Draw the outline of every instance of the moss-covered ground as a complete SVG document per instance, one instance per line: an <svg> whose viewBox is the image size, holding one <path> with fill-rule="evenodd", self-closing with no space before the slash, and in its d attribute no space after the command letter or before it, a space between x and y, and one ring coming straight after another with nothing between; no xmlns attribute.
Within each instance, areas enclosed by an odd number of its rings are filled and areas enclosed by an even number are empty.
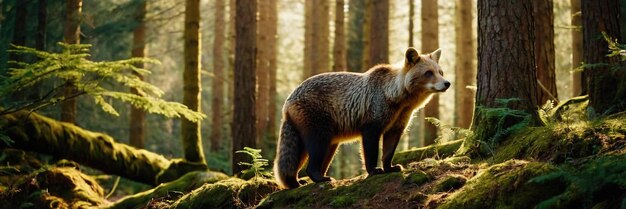
<svg viewBox="0 0 626 209"><path fill-rule="evenodd" d="M78 169L64 164L52 166L43 165L22 152L13 150L4 150L0 162L4 163L11 162L11 166L0 167L0 180L0 208L103 208L286 208L526 208L624 208L626 199L626 112L619 113L604 117L583 114L587 104L585 98L576 98L541 114L543 125L538 127L526 127L511 134L501 141L489 156L474 158L457 154L464 140L459 140L397 153L393 162L402 164L405 169L401 172L369 176L365 175L323 183L310 183L293 190L279 190L274 180L262 178L245 180L207 171L191 172L173 181L163 177L164 181L170 181L152 189L114 201L105 200L103 190L95 180Z"/></svg>

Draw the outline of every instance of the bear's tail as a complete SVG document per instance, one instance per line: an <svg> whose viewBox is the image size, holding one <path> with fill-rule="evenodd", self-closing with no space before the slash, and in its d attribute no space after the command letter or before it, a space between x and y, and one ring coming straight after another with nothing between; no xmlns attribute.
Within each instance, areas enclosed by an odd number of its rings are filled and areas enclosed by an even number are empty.
<svg viewBox="0 0 626 209"><path fill-rule="evenodd" d="M299 187L300 185L297 180L300 161L301 161L302 148L302 142L294 125L286 118L282 123L277 149L277 152L274 164L274 175L277 182L281 187L291 189Z"/></svg>

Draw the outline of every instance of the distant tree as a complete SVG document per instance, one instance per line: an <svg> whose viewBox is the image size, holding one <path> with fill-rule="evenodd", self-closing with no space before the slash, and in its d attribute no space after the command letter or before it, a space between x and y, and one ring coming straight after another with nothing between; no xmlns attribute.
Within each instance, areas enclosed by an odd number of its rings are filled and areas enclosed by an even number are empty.
<svg viewBox="0 0 626 209"><path fill-rule="evenodd" d="M257 126L257 131L258 139L261 140L265 139L267 132L268 120L270 104L269 99L270 94L269 85L269 75L270 71L269 60L271 56L269 50L267 52L269 43L267 42L270 36L272 36L267 29L269 25L269 14L270 0L258 1L258 23L256 40L257 48L256 46L257 52L256 56L257 68L256 74L257 80L257 98L256 102Z"/></svg>
<svg viewBox="0 0 626 209"><path fill-rule="evenodd" d="M185 8L184 41L184 60L185 66L183 74L183 104L193 111L201 112L201 93L200 52L200 0L186 0ZM187 119L182 119L181 128L183 149L184 153L184 159L190 162L206 165L203 149L201 135L201 128L200 121L191 121Z"/></svg>
<svg viewBox="0 0 626 209"><path fill-rule="evenodd" d="M475 135L465 142L465 150L473 154L489 154L494 147L488 145L496 145L500 139L495 137L507 134L506 130L515 125L527 120L528 124L534 124L538 119L536 108L538 104L537 85L534 49L534 34L532 0L519 1L515 0L498 1L486 0L478 0L478 57L476 108L472 126ZM516 114L507 115L501 112L497 114L490 113L489 108L502 108L503 104ZM502 102L506 99L510 102Z"/></svg>
<svg viewBox="0 0 626 209"><path fill-rule="evenodd" d="M472 9L473 8L472 1L464 0L457 0L455 8L455 44L457 48L455 56L455 77L456 77L454 86L455 94L455 102L454 125L458 127L469 128L471 123L474 109L475 97L475 91L467 87L476 85L476 66L474 63L476 51L476 44L473 38L473 31L474 31L472 22L473 18Z"/></svg>
<svg viewBox="0 0 626 209"><path fill-rule="evenodd" d="M38 22L37 27L37 32L35 44L35 48L38 50L46 50L46 35L47 17L48 15L47 10L48 6L47 4L47 0L39 0L38 3L38 9L37 18Z"/></svg>
<svg viewBox="0 0 626 209"><path fill-rule="evenodd" d="M344 0L336 0L335 5L335 28L334 35L333 58L333 71L335 72L346 71L346 46L345 29L344 24L345 26L345 19L344 8L345 4Z"/></svg>
<svg viewBox="0 0 626 209"><path fill-rule="evenodd" d="M64 29L64 41L69 44L76 44L80 43L80 19L82 7L82 0L66 0L66 13ZM61 104L61 121L72 123L76 123L77 102L74 98L77 94L76 90L70 82L65 87L64 96L67 98L72 98L67 100Z"/></svg>
<svg viewBox="0 0 626 209"><path fill-rule="evenodd" d="M222 138L223 113L224 95L224 79L225 81L224 71L225 59L224 54L225 30L223 26L225 23L225 8L226 10L225 0L215 0L215 13L213 51L213 60L212 97L212 119L210 141L211 144L210 149L214 152L219 150L220 142Z"/></svg>
<svg viewBox="0 0 626 209"><path fill-rule="evenodd" d="M424 111L415 112L413 117L419 118L420 119L411 120L411 124L409 124L407 135L407 139L403 145L405 149L412 146L418 147L423 140L424 136L423 123ZM414 32L415 4L415 0L409 0L409 25L408 29L409 39L408 46L415 46L414 39L414 35L413 30Z"/></svg>
<svg viewBox="0 0 626 209"><path fill-rule="evenodd" d="M348 0L349 7L348 14L348 18L346 27L347 31L347 42L346 57L347 71L356 72L360 72L368 66L362 66L362 62L364 53L364 28L365 4L365 0Z"/></svg>
<svg viewBox="0 0 626 209"><path fill-rule="evenodd" d="M245 156L235 152L243 149L245 147L249 147L253 148L257 147L256 120L255 106L256 102L255 88L256 82L256 49L256 31L257 25L256 21L257 7L257 0L251 0L249 1L236 1L236 45L234 81L235 81L234 116L232 126L232 136L233 140L232 149L232 170L233 174L237 174L245 168L237 163L242 162L246 162L251 161Z"/></svg>
<svg viewBox="0 0 626 209"><path fill-rule="evenodd" d="M329 35L330 7L329 0L311 0L305 2L305 24L309 24L305 28L305 43L304 58L305 70L304 79L320 73L327 72L331 70L329 66L330 62L330 42Z"/></svg>
<svg viewBox="0 0 626 209"><path fill-rule="evenodd" d="M533 1L533 8L535 24L535 39L534 44L535 58L535 62L537 69L538 88L539 104L543 104L550 99L554 102L558 101L558 96L556 84L555 63L554 29L553 0L542 0L540 1Z"/></svg>
<svg viewBox="0 0 626 209"><path fill-rule="evenodd" d="M580 68L583 58L582 26L581 4L580 0L571 0L571 26L574 27L571 31L572 39L572 67L574 70ZM572 86L572 95L576 96L586 94L585 85L583 85L582 71L574 71L572 74L573 81Z"/></svg>
<svg viewBox="0 0 626 209"><path fill-rule="evenodd" d="M429 53L434 51L439 48L439 39L438 32L439 34L438 19L438 4L437 0L422 0L421 14L422 26L422 53ZM437 137L437 127L431 123L424 121L424 140L422 146L432 145ZM439 97L436 93L424 108L424 117L430 117L439 118Z"/></svg>
<svg viewBox="0 0 626 209"><path fill-rule="evenodd" d="M593 111L598 115L605 115L622 111L626 109L626 72L622 69L612 69L610 68L620 64L619 56L607 56L609 46L602 36L603 31L609 38L616 39L620 37L620 27L619 23L620 7L619 1L605 0L581 0L581 6L583 17L583 53L584 63L594 65L586 68L583 74L583 79L587 79L589 99L589 104Z"/></svg>
<svg viewBox="0 0 626 209"><path fill-rule="evenodd" d="M138 23L137 27L133 31L133 46L131 54L132 57L145 58L145 37L146 25L144 20L146 11L146 1L142 0L139 4L136 10L135 19ZM145 112L141 109L131 106L130 115L130 134L129 141L132 146L139 148L144 148L145 128ZM133 74L139 78L140 80L144 80L143 75L135 72ZM144 63L136 63L135 66L139 68L144 68ZM135 88L131 88L131 92L135 94L139 94L139 91Z"/></svg>
<svg viewBox="0 0 626 209"><path fill-rule="evenodd" d="M369 30L369 44L370 44L368 53L370 65L382 64L389 63L389 11L390 7L389 0L372 0L371 3L371 20Z"/></svg>
<svg viewBox="0 0 626 209"><path fill-rule="evenodd" d="M372 10L373 6L372 5L374 0L364 0L363 31L363 47L362 64L361 62L362 67L362 71L366 71L367 70L373 66L371 63L370 58L371 36L372 14Z"/></svg>
<svg viewBox="0 0 626 209"><path fill-rule="evenodd" d="M277 70L278 40L278 4L277 0L269 0L268 15L268 24L265 29L269 33L267 41L268 45L266 50L269 55L268 63L269 73L269 99L268 124L267 128L268 132L268 138L274 141L277 137L277 104L282 104L277 99Z"/></svg>

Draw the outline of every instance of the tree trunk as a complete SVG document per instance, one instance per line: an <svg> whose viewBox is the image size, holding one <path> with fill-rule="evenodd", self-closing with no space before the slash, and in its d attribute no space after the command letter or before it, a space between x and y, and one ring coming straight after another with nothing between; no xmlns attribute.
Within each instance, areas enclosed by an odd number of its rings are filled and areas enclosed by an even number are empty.
<svg viewBox="0 0 626 209"><path fill-rule="evenodd" d="M476 45L473 36L473 31L474 31L472 22L473 18L472 9L473 8L472 1L464 0L456 0L455 17L456 22L455 27L455 43L457 47L455 57L455 76L456 78L454 86L455 94L455 103L454 124L456 127L469 128L471 123L474 109L475 97L475 91L467 87L476 85L476 67L474 63L476 52Z"/></svg>
<svg viewBox="0 0 626 209"><path fill-rule="evenodd" d="M583 50L582 35L582 25L581 4L580 0L571 0L571 26L576 28L571 30L572 40L572 69L575 70L579 68L583 60L582 57ZM573 96L577 96L581 95L586 94L585 85L582 84L583 80L581 71L574 71L572 75L573 77L573 81L572 86Z"/></svg>
<svg viewBox="0 0 626 209"><path fill-rule="evenodd" d="M201 112L201 85L200 58L199 54L200 50L200 33L199 29L200 23L200 0L187 0L185 6L184 48L185 66L183 77L183 104L193 111ZM184 159L190 162L202 163L206 165L205 157L203 151L200 121L196 122L192 122L183 118L181 125L182 140L184 155Z"/></svg>
<svg viewBox="0 0 626 209"><path fill-rule="evenodd" d="M589 104L593 111L598 115L607 115L613 113L622 111L626 109L626 73L622 70L613 70L609 68L618 64L619 60L619 56L607 57L608 46L607 41L602 38L602 32L612 39L616 39L620 37L620 27L619 22L620 6L619 1L605 0L582 0L583 28L583 53L584 63L595 64L603 63L607 66L599 66L585 69L583 75L588 81Z"/></svg>
<svg viewBox="0 0 626 209"><path fill-rule="evenodd" d="M540 105L545 104L548 100L552 100L554 102L558 102L558 97L555 76L555 57L554 34L554 25L553 2L552 0L543 0L541 1L533 1L533 8L535 23L535 39L534 43L535 57L535 63L537 67L538 95Z"/></svg>
<svg viewBox="0 0 626 209"><path fill-rule="evenodd" d="M10 147L47 154L71 160L103 171L107 173L123 176L132 180L156 186L157 175L170 166L170 161L160 155L141 149L137 149L124 144L115 142L113 138L105 134L88 131L68 123L62 123L35 113L30 113L26 111L22 111L0 116L0 130L15 142ZM0 142L0 147L5 148L5 144Z"/></svg>
<svg viewBox="0 0 626 209"><path fill-rule="evenodd" d="M241 150L245 147L257 148L256 121L255 105L256 103L255 87L256 81L256 53L255 49L256 45L256 12L257 4L256 0L249 1L236 1L236 32L235 77L235 88L234 115L232 127L232 136L233 140L232 149L232 170L233 174L237 174L245 168L237 163L242 162L250 162L250 159L242 154L234 152Z"/></svg>
<svg viewBox="0 0 626 209"><path fill-rule="evenodd" d="M344 0L336 0L335 9L335 29L334 36L333 59L333 71L335 72L346 71L346 48L345 29L344 24L345 26L345 21L344 8L345 4Z"/></svg>
<svg viewBox="0 0 626 209"><path fill-rule="evenodd" d="M69 44L80 44L80 19L82 7L82 0L66 0L66 8L67 8L65 20L64 37L65 42ZM76 119L77 103L76 98L72 98L65 101L61 104L61 121L72 123L76 123ZM68 82L64 90L64 97L72 97L72 95L76 94L76 90L72 83Z"/></svg>
<svg viewBox="0 0 626 209"><path fill-rule="evenodd" d="M306 20L305 33L305 78L321 73L330 71L330 50L329 27L330 9L329 0L310 0L305 2L305 16Z"/></svg>
<svg viewBox="0 0 626 209"><path fill-rule="evenodd" d="M365 6L364 11L364 15L363 20L364 18L363 33L363 49L362 62L361 64L363 69L362 70L363 72L366 71L374 65L372 64L371 63L370 57L371 39L371 35L372 17L373 1L375 0L364 0Z"/></svg>
<svg viewBox="0 0 626 209"><path fill-rule="evenodd" d="M525 119L521 116L494 116L486 113L489 108L494 108L504 106L497 100L515 98L520 100L508 102L506 107L516 110L520 110L530 115L530 125L534 124L538 120L536 109L538 102L534 47L534 34L532 1L528 0L520 1L512 0L502 1L478 0L478 7L478 62L476 108L472 128L474 136L464 142L464 149L472 155L478 154L485 155L490 154L502 137L497 136L508 134L504 130Z"/></svg>
<svg viewBox="0 0 626 209"><path fill-rule="evenodd" d="M389 63L389 4L389 0L372 0L371 5L371 14L370 37L369 41L370 45L368 54L369 58L369 62L371 66L378 64L385 64Z"/></svg>
<svg viewBox="0 0 626 209"><path fill-rule="evenodd" d="M364 26L366 25L364 21L365 11L365 0L349 0L348 20L347 27L347 43L346 58L347 70L353 72L362 72L368 66L363 66L362 62L364 54Z"/></svg>
<svg viewBox="0 0 626 209"><path fill-rule="evenodd" d="M438 35L439 31L438 22L438 5L437 0L422 0L421 14L422 26L422 53L429 53L434 51L439 48L439 39ZM435 140L437 137L437 127L426 121L424 121L424 140L421 146L426 146L434 144ZM423 112L425 117L430 117L439 118L439 97L436 93L424 108Z"/></svg>
<svg viewBox="0 0 626 209"><path fill-rule="evenodd" d="M268 137L270 141L275 142L277 138L277 110L277 104L283 104L277 101L277 70L278 64L277 60L278 50L276 46L278 45L278 4L277 0L269 0L268 20L268 24L266 29L269 34L267 42L268 42L268 47L266 51L269 53L269 61L268 59L269 67L269 99L268 124L267 128L268 132Z"/></svg>
<svg viewBox="0 0 626 209"><path fill-rule="evenodd" d="M411 124L409 125L406 138L402 148L407 150L411 145L418 146L423 140L424 134L422 122L423 115L423 111L413 113L413 117L420 118L416 119L410 120ZM415 0L409 0L409 26L408 30L409 38L408 46L414 47L414 32L413 34L414 29L415 7Z"/></svg>
<svg viewBox="0 0 626 209"><path fill-rule="evenodd" d="M144 20L146 11L146 2L145 0L141 2L136 11L136 20L140 23L133 31L133 42L132 57L141 58L145 58L145 35L146 25ZM130 116L130 136L129 140L131 145L138 148L144 148L145 128L145 115L144 111L131 105ZM144 68L144 63L140 62L135 64L135 67L140 68ZM138 73L133 72L133 74L142 80L144 79L142 75ZM135 94L139 94L136 88L131 88L131 92Z"/></svg>
<svg viewBox="0 0 626 209"><path fill-rule="evenodd" d="M212 118L210 142L211 142L211 151L215 152L219 150L220 142L222 138L222 127L223 123L222 118L224 117L223 113L224 93L224 86L225 82L224 70L225 58L223 55L225 51L223 43L225 42L225 31L223 25L225 25L225 8L226 10L225 0L215 0L215 20L213 50L213 63L212 94Z"/></svg>
<svg viewBox="0 0 626 209"><path fill-rule="evenodd" d="M38 15L37 34L35 43L35 47L37 50L44 51L46 50L46 37L47 15L48 17L47 8L48 8L47 4L47 0L39 0L38 8L38 12L37 17Z"/></svg>
<svg viewBox="0 0 626 209"><path fill-rule="evenodd" d="M256 74L257 80L257 98L256 102L257 128L257 132L258 140L257 144L261 144L264 140L267 134L268 116L268 110L270 106L269 99L270 92L269 91L269 60L270 52L267 51L268 47L268 40L271 35L267 29L269 22L268 14L270 1L266 0L258 1L258 21L256 47L257 52L256 57L257 61L257 70Z"/></svg>

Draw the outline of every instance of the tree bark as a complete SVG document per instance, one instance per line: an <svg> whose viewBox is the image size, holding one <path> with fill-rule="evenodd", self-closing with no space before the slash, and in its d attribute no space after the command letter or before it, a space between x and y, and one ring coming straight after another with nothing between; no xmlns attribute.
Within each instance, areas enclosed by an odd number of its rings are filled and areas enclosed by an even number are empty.
<svg viewBox="0 0 626 209"><path fill-rule="evenodd" d="M66 0L66 8L67 8L65 20L64 37L65 42L69 44L80 44L80 19L82 11L82 0ZM76 123L77 100L74 98L64 101L61 105L61 121L72 123ZM76 93L76 89L72 84L68 82L64 90L64 97L71 97Z"/></svg>
<svg viewBox="0 0 626 209"><path fill-rule="evenodd" d="M528 0L520 1L513 0L501 1L479 0L478 5L478 57L477 88L475 116L472 125L474 136L464 142L464 149L473 154L487 155L494 147L490 147L484 144L498 145L498 138L494 138L496 134L509 127L522 121L525 118L513 116L504 118L487 115L485 109L490 108L503 107L497 99L505 99L518 98L518 101L508 102L506 106L511 109L524 111L531 116L531 125L538 121L536 110L538 102L534 47L534 34L532 1ZM504 123L498 122L504 119Z"/></svg>
<svg viewBox="0 0 626 209"><path fill-rule="evenodd" d="M541 1L533 1L533 8L535 23L535 39L534 43L535 57L535 63L537 67L537 81L539 82L538 89L539 104L545 104L548 100L552 100L553 102L558 102L558 96L556 84L555 65L554 27L553 0L543 0Z"/></svg>
<svg viewBox="0 0 626 209"><path fill-rule="evenodd" d="M363 69L362 70L363 73L373 66L371 63L370 57L371 39L372 16L373 0L364 0L364 13L363 17L364 21L363 28L363 50L362 61L361 65Z"/></svg>
<svg viewBox="0 0 626 209"><path fill-rule="evenodd" d="M200 23L200 0L187 0L185 6L184 48L185 62L185 67L183 75L183 90L184 88L183 103L190 109L201 113L201 84L200 61L199 51L200 49L200 33L199 29ZM181 125L182 140L184 153L184 157L187 161L206 164L201 137L201 128L200 121L196 122L192 122L183 118Z"/></svg>
<svg viewBox="0 0 626 209"><path fill-rule="evenodd" d="M145 58L145 35L146 25L144 20L146 11L146 2L147 1L143 0L138 7L136 11L135 18L140 24L133 30L133 48L131 54L132 57L139 58ZM145 112L142 110L131 105L130 114L130 135L129 139L130 141L130 145L139 148L144 148L145 128ZM140 62L135 64L135 67L140 68L144 68L144 63ZM133 71L133 74L142 80L144 79L142 75ZM135 94L139 94L136 88L131 88L131 92Z"/></svg>
<svg viewBox="0 0 626 209"><path fill-rule="evenodd" d="M457 47L455 57L455 76L456 78L454 87L455 93L455 106L454 123L456 127L469 128L472 120L475 100L475 91L467 87L476 85L476 66L474 63L476 52L476 44L473 38L474 36L473 31L474 31L472 22L473 18L472 9L473 8L472 1L462 0L456 0L455 17L456 22L455 27L455 43Z"/></svg>
<svg viewBox="0 0 626 209"><path fill-rule="evenodd" d="M348 20L347 27L347 45L351 46L346 49L346 57L347 71L354 72L363 72L367 66L363 66L362 62L364 54L364 26L366 25L364 21L365 11L365 0L349 0Z"/></svg>
<svg viewBox="0 0 626 209"><path fill-rule="evenodd" d="M224 117L223 113L224 95L224 88L225 80L224 71L225 57L223 56L224 52L225 32L223 25L225 25L225 8L226 10L225 0L215 0L215 20L213 48L213 63L212 94L212 118L210 142L211 144L211 151L214 152L218 151L220 146L220 142L222 138L222 127L223 123L222 118Z"/></svg>
<svg viewBox="0 0 626 209"><path fill-rule="evenodd" d="M307 19L305 24L310 24L305 27L305 66L305 78L321 73L330 71L330 53L329 24L330 14L329 16L330 7L329 0L310 0L305 2L305 17Z"/></svg>
<svg viewBox="0 0 626 209"><path fill-rule="evenodd" d="M333 58L333 71L335 72L346 71L346 46L345 29L344 24L345 26L345 19L344 8L345 4L344 0L336 0L335 9L335 28L334 35Z"/></svg>
<svg viewBox="0 0 626 209"><path fill-rule="evenodd" d="M257 80L257 98L256 102L257 126L257 132L258 140L257 144L261 144L264 140L267 134L268 116L269 112L268 110L270 106L269 99L270 92L269 91L269 74L270 69L269 62L270 52L267 51L269 43L267 41L271 35L268 30L266 30L269 24L269 5L270 1L266 0L258 1L258 23L256 40L257 48L256 46L257 52L256 56L257 62L257 70L256 74Z"/></svg>
<svg viewBox="0 0 626 209"><path fill-rule="evenodd" d="M235 88L234 115L232 127L232 136L233 140L232 149L232 170L233 174L237 174L245 168L237 163L242 162L250 162L247 156L234 152L241 150L245 147L257 147L256 123L256 116L254 104L256 103L255 87L256 81L256 64L255 60L256 54L256 30L257 26L256 19L256 12L257 4L256 0L249 1L236 1L236 32L235 77Z"/></svg>
<svg viewBox="0 0 626 209"><path fill-rule="evenodd" d="M582 76L588 80L589 105L597 115L607 115L613 113L622 111L626 109L626 89L625 85L626 73L622 70L609 69L619 63L619 56L607 57L608 43L602 37L602 32L612 39L616 39L620 37L620 27L619 22L620 6L619 1L603 0L582 0L583 28L583 53L584 63L594 64L598 64L602 63L607 65L590 68L586 68Z"/></svg>
<svg viewBox="0 0 626 209"><path fill-rule="evenodd" d="M369 41L370 45L368 54L369 58L369 62L371 66L378 64L385 64L389 63L389 0L373 0L371 3L371 24L369 29L370 37Z"/></svg>
<svg viewBox="0 0 626 209"><path fill-rule="evenodd" d="M170 161L160 155L141 149L137 149L124 144L115 142L113 138L105 134L88 131L69 123L63 123L40 115L36 113L30 113L26 111L22 111L0 116L0 130L14 141L10 146L14 148L37 152L71 160L101 170L106 173L119 175L140 182L152 185L157 185L156 177L170 166ZM4 148L6 144L0 142L0 147Z"/></svg>
<svg viewBox="0 0 626 209"><path fill-rule="evenodd" d="M268 43L267 50L269 54L268 64L269 72L269 99L268 124L267 128L268 132L268 138L272 141L276 141L277 137L277 110L277 104L283 104L277 101L277 71L278 65L277 59L278 51L277 47L278 43L278 4L277 0L269 0L268 17L268 24L266 29L269 34L267 42Z"/></svg>
<svg viewBox="0 0 626 209"><path fill-rule="evenodd" d="M583 53L582 30L582 25L581 4L580 0L571 0L571 26L574 27L571 31L572 39L572 69L575 70L572 75L573 81L572 86L573 96L578 96L586 94L585 85L583 85L582 72L576 70L580 67L583 60L582 53Z"/></svg>
<svg viewBox="0 0 626 209"><path fill-rule="evenodd" d="M421 14L422 26L422 53L429 53L434 51L439 48L439 39L438 35L439 31L438 22L438 4L437 0L422 0ZM433 145L438 134L438 128L432 124L424 120L424 136L422 146ZM436 93L424 108L423 112L425 117L430 117L439 118L439 97Z"/></svg>
<svg viewBox="0 0 626 209"><path fill-rule="evenodd" d="M46 49L46 37L47 15L48 17L47 9L48 7L47 0L39 0L38 7L38 12L37 17L38 21L37 28L37 34L35 44L35 48L38 50L45 51Z"/></svg>

